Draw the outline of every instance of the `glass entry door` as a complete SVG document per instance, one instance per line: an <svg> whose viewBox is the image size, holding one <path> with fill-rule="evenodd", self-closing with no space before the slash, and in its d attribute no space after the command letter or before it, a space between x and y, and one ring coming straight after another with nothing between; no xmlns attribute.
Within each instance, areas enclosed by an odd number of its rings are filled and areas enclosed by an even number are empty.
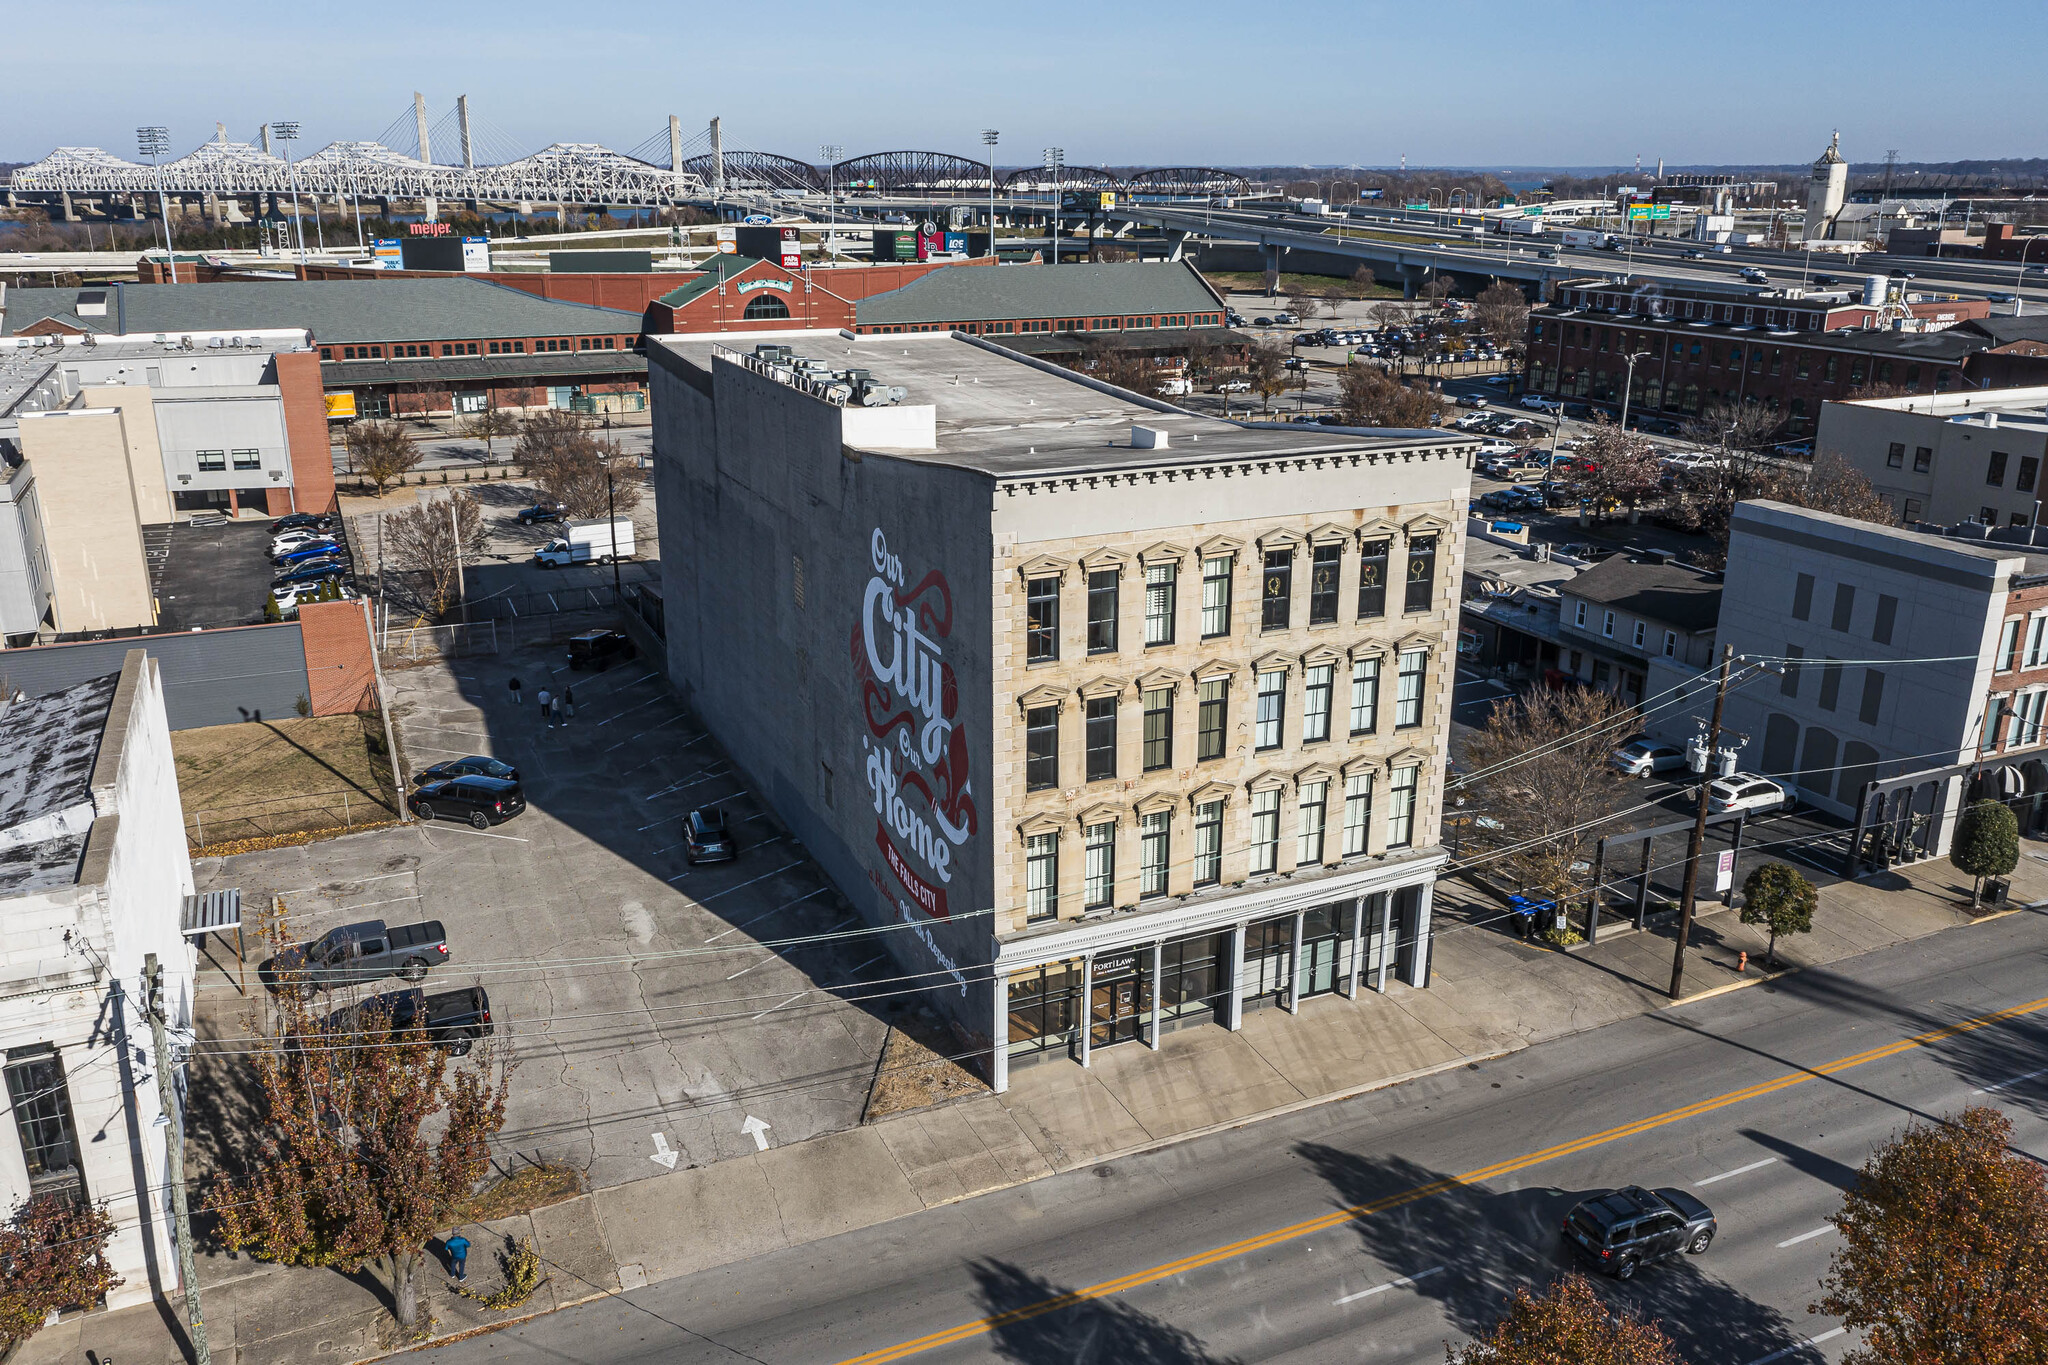
<svg viewBox="0 0 2048 1365"><path fill-rule="evenodd" d="M1346 901L1308 910L1303 917L1300 994L1304 997L1335 992L1345 987L1349 972L1354 903Z"/></svg>
<svg viewBox="0 0 2048 1365"><path fill-rule="evenodd" d="M1282 1003L1286 1000L1292 952L1294 917L1291 913L1270 920L1248 924L1245 933L1243 1002L1246 1007Z"/></svg>
<svg viewBox="0 0 2048 1365"><path fill-rule="evenodd" d="M1098 1048L1141 1039L1151 1011L1152 993L1149 971L1150 948L1098 958L1093 964L1090 1047Z"/></svg>

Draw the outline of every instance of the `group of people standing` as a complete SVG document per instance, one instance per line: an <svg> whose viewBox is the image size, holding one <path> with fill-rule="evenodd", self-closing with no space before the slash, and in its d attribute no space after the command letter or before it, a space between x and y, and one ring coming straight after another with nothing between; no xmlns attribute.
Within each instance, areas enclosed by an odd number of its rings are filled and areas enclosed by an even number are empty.
<svg viewBox="0 0 2048 1365"><path fill-rule="evenodd" d="M565 686L558 696L544 686L536 692L542 718L549 728L554 728L558 723L565 728L573 718L575 711L573 687ZM508 689L515 705L523 704L523 683L515 676L508 680Z"/></svg>

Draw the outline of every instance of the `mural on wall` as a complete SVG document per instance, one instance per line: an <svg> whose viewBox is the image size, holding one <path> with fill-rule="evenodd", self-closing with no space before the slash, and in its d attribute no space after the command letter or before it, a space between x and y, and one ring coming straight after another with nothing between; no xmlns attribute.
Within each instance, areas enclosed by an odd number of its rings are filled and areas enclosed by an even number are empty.
<svg viewBox="0 0 2048 1365"><path fill-rule="evenodd" d="M933 568L910 586L902 561L877 526L870 536L871 574L851 639L851 658L867 732L862 737L865 770L876 817L875 843L880 866L868 868L871 881L965 993L967 980L922 922L976 909L949 903L955 852L977 833L978 817L972 796L968 736L957 722L960 701L957 677L943 654L955 618L951 593L943 573Z"/></svg>

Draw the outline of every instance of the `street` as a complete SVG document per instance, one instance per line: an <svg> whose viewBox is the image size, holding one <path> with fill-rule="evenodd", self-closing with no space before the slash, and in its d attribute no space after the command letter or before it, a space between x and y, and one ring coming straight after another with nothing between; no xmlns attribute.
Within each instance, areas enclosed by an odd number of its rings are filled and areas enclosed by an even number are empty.
<svg viewBox="0 0 2048 1365"><path fill-rule="evenodd" d="M1870 1148L1908 1122L1992 1102L2014 1119L2019 1150L2048 1154L2048 1024L2043 984L2048 915L2031 910L1518 1051L1500 1059L1120 1159L589 1304L435 1350L436 1362L878 1362L910 1359L1039 1362L1438 1361L1445 1345L1487 1330L1513 1286L1544 1284L1568 1266L1556 1231L1564 1211L1589 1193L1624 1184L1685 1185L1715 1209L1720 1234L1707 1253L1650 1266L1629 1286L1601 1281L1603 1293L1664 1325L1692 1365L1837 1360L1853 1342L1807 1309L1837 1238L1824 1221Z"/></svg>

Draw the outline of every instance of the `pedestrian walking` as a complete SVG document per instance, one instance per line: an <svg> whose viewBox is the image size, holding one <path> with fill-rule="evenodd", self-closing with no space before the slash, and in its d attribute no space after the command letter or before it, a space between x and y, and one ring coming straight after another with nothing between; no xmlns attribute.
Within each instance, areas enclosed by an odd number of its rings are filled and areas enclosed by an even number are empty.
<svg viewBox="0 0 2048 1365"><path fill-rule="evenodd" d="M458 1283L466 1283L466 1259L470 1244L466 1238L458 1234L447 1239L444 1243L450 1276Z"/></svg>
<svg viewBox="0 0 2048 1365"><path fill-rule="evenodd" d="M574 709L573 686L565 686L560 698L560 708L564 727L573 719Z"/></svg>
<svg viewBox="0 0 2048 1365"><path fill-rule="evenodd" d="M509 679L508 686L512 701L516 705L523 704L522 685L520 679L515 676Z"/></svg>
<svg viewBox="0 0 2048 1365"><path fill-rule="evenodd" d="M549 728L553 728L554 722L553 717L551 693L544 687L536 693L542 718Z"/></svg>

